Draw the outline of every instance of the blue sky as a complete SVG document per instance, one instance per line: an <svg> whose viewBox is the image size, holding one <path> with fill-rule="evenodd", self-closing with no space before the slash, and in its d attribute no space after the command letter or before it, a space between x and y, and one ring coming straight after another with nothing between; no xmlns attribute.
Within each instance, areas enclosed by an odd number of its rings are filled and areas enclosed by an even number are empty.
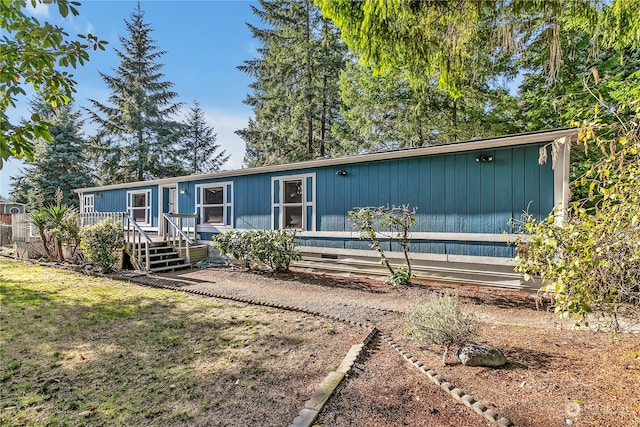
<svg viewBox="0 0 640 427"><path fill-rule="evenodd" d="M236 129L244 128L253 111L242 103L249 91L250 78L235 68L246 60L255 56L259 43L252 38L246 22L259 26L259 20L252 12L250 5L258 3L245 0L205 0L195 1L141 0L141 6L146 15L144 19L154 31L150 34L160 49L167 52L158 62L165 64L162 71L165 75L164 80L174 83L173 91L177 92L185 113L196 98L205 112L209 124L217 134L217 142L232 156L224 169L236 169L242 167L245 146L243 141L233 133ZM120 61L113 48L122 49L118 36L128 36L124 23L136 7L138 1L118 0L80 0L79 16L62 20L54 8L39 7L34 13L40 21L47 21L64 27L71 36L80 33L91 33L109 42L106 51L92 51L90 60L85 66L72 71L77 83L76 106L88 106L88 98L105 102L110 93L100 76L99 71L112 76ZM0 173L0 195L8 197L10 185L10 177L18 173L21 164L14 160L5 164ZM9 112L12 121L27 115L27 102L23 100L16 110ZM92 133L91 125L87 125L87 133Z"/></svg>

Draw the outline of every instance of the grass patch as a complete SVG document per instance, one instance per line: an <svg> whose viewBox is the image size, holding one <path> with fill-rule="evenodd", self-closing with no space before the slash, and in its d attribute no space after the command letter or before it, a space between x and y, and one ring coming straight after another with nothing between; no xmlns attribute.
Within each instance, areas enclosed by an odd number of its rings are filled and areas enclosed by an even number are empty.
<svg viewBox="0 0 640 427"><path fill-rule="evenodd" d="M239 400L248 392L265 393L256 383L262 377L281 383L284 388L281 395L291 394L290 374L281 365L295 365L288 355L298 349L304 354L316 353L327 343L314 341L313 336L297 336L286 328L287 320L273 326L270 321L272 310L222 304L173 292L156 289L8 260L0 258L0 425L210 425L219 420L221 407L246 405ZM346 350L334 351L337 363L351 343L345 343ZM317 333L326 336L326 325L317 325ZM296 403L285 417L296 417ZM242 417L236 413L228 417Z"/></svg>

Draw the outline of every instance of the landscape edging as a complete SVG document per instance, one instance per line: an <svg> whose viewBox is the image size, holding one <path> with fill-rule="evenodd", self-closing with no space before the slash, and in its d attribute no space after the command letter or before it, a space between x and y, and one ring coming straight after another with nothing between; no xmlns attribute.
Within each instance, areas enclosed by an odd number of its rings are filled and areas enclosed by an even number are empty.
<svg viewBox="0 0 640 427"><path fill-rule="evenodd" d="M504 417L500 417L496 412L488 408L481 402L476 400L471 396L465 393L460 389L453 386L434 370L426 368L424 364L408 353L404 352L402 348L393 341L393 339L385 334L381 334L384 340L408 362L414 366L422 373L427 376L430 380L453 398L456 402L461 403L477 414L482 416L487 420L501 427L513 427L514 425L510 420Z"/></svg>
<svg viewBox="0 0 640 427"><path fill-rule="evenodd" d="M249 304L305 313L358 326L372 329L358 352L360 354L361 352L376 334L380 333L384 340L408 362L414 366L456 401L467 406L470 410L501 427L512 427L516 426L507 418L501 417L494 411L488 408L483 404L446 381L443 377L433 370L425 368L424 364L406 352L388 336L382 333L374 326L368 324L340 318L316 311L308 310L298 307L253 300L248 298L233 297L199 290L159 284L151 284L137 281L131 277L118 276L114 278L136 283L141 285L200 295L208 297L239 302ZM304 407L289 427L310 426L320 412ZM323 405L343 379L343 375L328 396ZM333 371L331 371L321 385L326 381ZM352 348L361 346L356 344ZM297 419L300 424L295 424Z"/></svg>

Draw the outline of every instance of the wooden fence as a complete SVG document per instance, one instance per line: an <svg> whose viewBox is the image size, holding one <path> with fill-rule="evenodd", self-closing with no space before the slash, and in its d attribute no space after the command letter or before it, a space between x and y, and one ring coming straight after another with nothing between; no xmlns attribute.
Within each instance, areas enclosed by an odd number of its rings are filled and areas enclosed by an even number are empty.
<svg viewBox="0 0 640 427"><path fill-rule="evenodd" d="M11 218L12 228L12 240L15 242L26 242L39 241L41 240L38 231L30 219L28 214L24 213L18 214L12 214L12 220Z"/></svg>

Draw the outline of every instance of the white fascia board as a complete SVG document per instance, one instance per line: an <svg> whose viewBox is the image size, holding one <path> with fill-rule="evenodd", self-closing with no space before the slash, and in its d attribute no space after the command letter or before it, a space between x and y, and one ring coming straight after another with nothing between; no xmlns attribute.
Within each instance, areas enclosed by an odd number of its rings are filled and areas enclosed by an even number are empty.
<svg viewBox="0 0 640 427"><path fill-rule="evenodd" d="M568 137L572 140L577 133L577 129L559 129L548 131L514 135L471 141L446 144L421 148L403 149L392 151L344 157L312 160L288 164L264 166L252 168L239 169L208 174L192 175L170 178L110 185L99 187L93 187L73 190L77 193L124 188L135 186L176 184L186 182L277 172L284 172L303 169L334 166L377 161L464 152L468 151L483 150L553 141L560 138Z"/></svg>

